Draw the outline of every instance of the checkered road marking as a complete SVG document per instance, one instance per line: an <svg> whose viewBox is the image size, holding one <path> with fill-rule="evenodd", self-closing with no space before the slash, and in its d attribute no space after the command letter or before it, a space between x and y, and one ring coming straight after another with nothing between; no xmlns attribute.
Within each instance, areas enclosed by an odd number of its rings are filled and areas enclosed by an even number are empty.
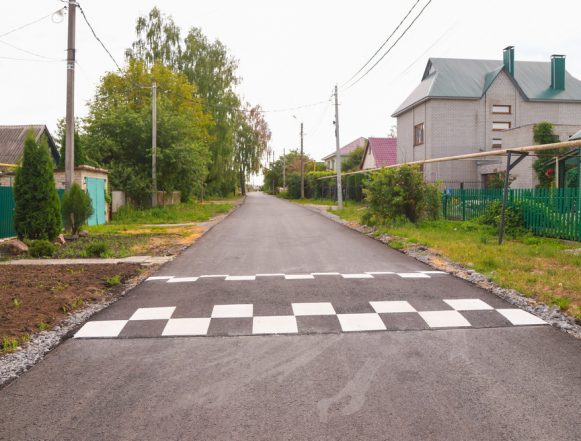
<svg viewBox="0 0 581 441"><path fill-rule="evenodd" d="M180 283L191 283L203 279L218 279L226 281L254 281L266 278L273 278L285 280L311 280L322 277L335 276L345 279L372 279L377 276L390 275L397 276L403 279L428 279L434 276L441 275L447 275L447 273L442 271L392 272L388 271L369 271L371 272L358 273L350 274L352 273L326 272L318 272L299 274L270 273L250 275L205 275L184 277L170 276L153 276L145 280L151 282Z"/></svg>
<svg viewBox="0 0 581 441"><path fill-rule="evenodd" d="M210 317L174 318L175 307L138 308L127 320L98 320L88 322L75 334L74 338L106 338L151 336L151 329L162 329L155 336L196 336L217 335L212 330L213 325L221 329L227 329L219 335L250 335L310 333L309 323L318 319L330 327L325 330L325 325L316 327L318 333L333 332L352 332L421 329L462 328L472 328L469 314L482 313L491 320L489 326L508 326L543 325L547 322L521 309L496 309L479 299L443 299L442 310L428 311L417 311L408 301L374 301L368 302L374 312L362 313L337 313L331 302L303 303L291 303L293 315L275 315L267 316L255 315L253 304L214 305ZM409 323L415 323L414 327L409 327Z"/></svg>

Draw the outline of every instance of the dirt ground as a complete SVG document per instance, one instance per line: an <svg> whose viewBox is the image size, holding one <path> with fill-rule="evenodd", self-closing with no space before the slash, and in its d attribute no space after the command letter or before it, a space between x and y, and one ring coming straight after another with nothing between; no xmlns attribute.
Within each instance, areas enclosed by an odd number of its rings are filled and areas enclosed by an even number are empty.
<svg viewBox="0 0 581 441"><path fill-rule="evenodd" d="M69 313L87 304L118 293L123 289L123 283L138 274L142 269L136 265L124 264L108 265L17 266L5 265L0 266L0 354L2 350L2 340L15 337L22 344L35 332L52 328Z"/></svg>

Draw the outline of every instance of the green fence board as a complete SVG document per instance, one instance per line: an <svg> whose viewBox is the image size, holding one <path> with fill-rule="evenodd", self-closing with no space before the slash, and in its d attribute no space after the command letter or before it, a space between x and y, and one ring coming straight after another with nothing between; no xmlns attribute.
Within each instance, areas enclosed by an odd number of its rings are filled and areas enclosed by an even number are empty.
<svg viewBox="0 0 581 441"><path fill-rule="evenodd" d="M537 188L533 189L509 189L507 202L509 206L519 207L522 211L526 228L538 235L580 241L581 239L581 193L579 188L564 188L556 189ZM468 220L476 218L484 214L488 206L493 202L502 202L503 191L499 189L450 189L443 193L443 218L457 220Z"/></svg>

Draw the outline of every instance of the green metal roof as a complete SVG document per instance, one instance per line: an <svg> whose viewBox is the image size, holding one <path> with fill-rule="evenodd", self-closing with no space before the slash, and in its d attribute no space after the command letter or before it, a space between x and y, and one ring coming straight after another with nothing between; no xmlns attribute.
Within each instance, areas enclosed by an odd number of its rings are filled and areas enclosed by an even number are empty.
<svg viewBox="0 0 581 441"><path fill-rule="evenodd" d="M430 58L428 62L421 82L402 104L397 109L392 116L397 116L417 104L431 98L474 99L480 99L486 92L503 69L503 60L484 60L440 58ZM565 72L565 90L556 90L551 87L551 62L539 62L517 61L515 65L515 75L513 79L516 86L526 100L581 101L581 81Z"/></svg>

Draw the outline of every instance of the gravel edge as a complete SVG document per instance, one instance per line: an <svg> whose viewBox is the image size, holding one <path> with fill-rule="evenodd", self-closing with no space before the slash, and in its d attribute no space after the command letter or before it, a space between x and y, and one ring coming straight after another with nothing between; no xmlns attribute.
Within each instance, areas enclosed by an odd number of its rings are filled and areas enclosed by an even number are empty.
<svg viewBox="0 0 581 441"><path fill-rule="evenodd" d="M106 300L90 304L78 311L72 313L51 330L43 331L35 334L25 346L12 353L0 355L0 389L4 388L43 359L48 353L74 334L77 329L95 314L121 299L162 266L149 266L148 270L136 276L126 283L123 291ZM240 208L245 202L245 196L241 202L236 204L228 213L219 216L207 222L209 225L193 243L185 247L176 255L170 261L178 256L216 226Z"/></svg>
<svg viewBox="0 0 581 441"><path fill-rule="evenodd" d="M458 278L469 282L496 295L510 303L539 317L551 325L571 335L576 338L581 339L581 320L564 314L556 305L552 307L528 297L513 289L502 288L486 276L455 262L424 246L414 246L403 250L396 250L438 270L444 271ZM384 234L378 234L376 228L370 227L347 221L332 213L326 211L328 207L320 208L316 206L296 204L304 207L348 228L388 245L394 238Z"/></svg>

